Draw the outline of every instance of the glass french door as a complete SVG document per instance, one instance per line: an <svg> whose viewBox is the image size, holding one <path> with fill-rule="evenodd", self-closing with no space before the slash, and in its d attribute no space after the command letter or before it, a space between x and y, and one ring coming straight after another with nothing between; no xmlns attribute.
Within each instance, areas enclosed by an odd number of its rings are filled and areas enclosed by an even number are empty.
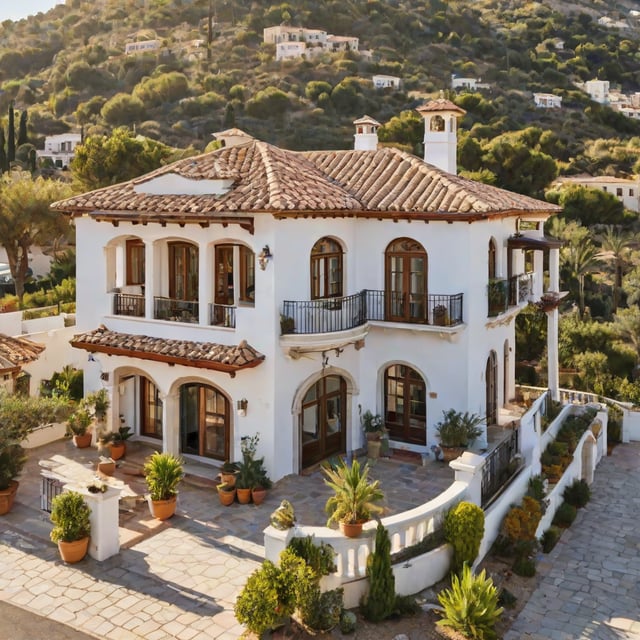
<svg viewBox="0 0 640 640"><path fill-rule="evenodd" d="M162 401L157 387L152 381L142 375L139 379L140 383L140 430L142 435L159 439L163 438L162 419Z"/></svg>
<svg viewBox="0 0 640 640"><path fill-rule="evenodd" d="M344 452L346 439L346 383L342 377L330 375L324 377L309 388L303 400L300 421L300 430L302 446L302 469L326 458L339 453Z"/></svg>
<svg viewBox="0 0 640 640"><path fill-rule="evenodd" d="M485 374L486 388L486 422L487 426L497 424L498 389L497 382L497 356L495 351L491 351L487 361Z"/></svg>
<svg viewBox="0 0 640 640"><path fill-rule="evenodd" d="M385 371L385 425L389 432L390 438L398 441L421 445L426 445L426 386L424 380L420 374L410 367L403 365L392 365Z"/></svg>
<svg viewBox="0 0 640 640"><path fill-rule="evenodd" d="M198 248L194 245L187 243L176 242L169 244L169 297L175 300L194 301L198 300Z"/></svg>
<svg viewBox="0 0 640 640"><path fill-rule="evenodd" d="M188 384L182 386L180 390L180 434L181 452L222 460L228 459L229 451L229 403L226 397L214 388L204 384Z"/></svg>
<svg viewBox="0 0 640 640"><path fill-rule="evenodd" d="M386 252L385 294L387 319L391 321L418 323L427 323L427 254L419 243L409 239L399 239L390 244Z"/></svg>

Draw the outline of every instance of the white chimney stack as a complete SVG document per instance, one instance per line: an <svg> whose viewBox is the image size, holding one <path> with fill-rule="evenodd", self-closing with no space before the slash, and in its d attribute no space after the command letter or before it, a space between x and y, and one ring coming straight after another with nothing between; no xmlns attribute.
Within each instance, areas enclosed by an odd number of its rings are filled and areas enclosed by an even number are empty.
<svg viewBox="0 0 640 640"><path fill-rule="evenodd" d="M354 149L369 151L376 150L378 145L377 129L381 126L379 122L366 115L354 121L356 132L354 135Z"/></svg>
<svg viewBox="0 0 640 640"><path fill-rule="evenodd" d="M445 98L430 101L416 109L424 119L425 124L424 137L424 161L452 174L457 174L457 118L463 115L467 112Z"/></svg>

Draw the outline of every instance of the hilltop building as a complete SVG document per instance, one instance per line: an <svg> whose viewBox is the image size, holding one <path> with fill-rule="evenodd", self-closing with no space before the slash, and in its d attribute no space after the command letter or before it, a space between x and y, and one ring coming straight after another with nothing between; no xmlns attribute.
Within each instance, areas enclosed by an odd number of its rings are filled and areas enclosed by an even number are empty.
<svg viewBox="0 0 640 640"><path fill-rule="evenodd" d="M138 438L158 444L164 450L214 464L240 458L241 438L260 433L260 449L273 479L299 472L336 454L354 452L365 445L359 416L368 410L381 415L393 447L428 455L437 441L435 425L448 408L479 413L492 426L507 420L503 407L515 396L515 317L528 302L538 300L543 293L547 263L549 290L558 293L559 243L544 236L543 224L559 207L455 175L456 122L463 110L441 98L418 109L425 121L425 159L377 143L377 121L367 117L355 121L354 150L293 152L275 147L234 129L221 134L225 147L167 165L139 178L60 201L53 208L74 217L77 234L77 332L71 344L89 354L84 370L87 389L107 388L111 403L107 422L115 427L122 415ZM548 312L549 386L557 398L557 309ZM479 445L488 443L486 430Z"/></svg>

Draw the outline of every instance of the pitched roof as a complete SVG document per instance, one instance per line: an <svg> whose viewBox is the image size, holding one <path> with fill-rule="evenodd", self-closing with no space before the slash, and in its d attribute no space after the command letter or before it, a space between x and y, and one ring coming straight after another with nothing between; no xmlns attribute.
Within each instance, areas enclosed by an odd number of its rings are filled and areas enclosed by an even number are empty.
<svg viewBox="0 0 640 640"><path fill-rule="evenodd" d="M456 112L462 115L466 113L466 111L449 100L442 98L431 100L416 108L417 111L421 113L425 112L450 111Z"/></svg>
<svg viewBox="0 0 640 640"><path fill-rule="evenodd" d="M269 213L275 215L325 215L356 217L395 212L407 212L411 218L442 219L467 215L474 217L531 212L547 214L558 212L560 208L555 205L447 173L406 152L390 147L369 151L321 151L299 152L284 150L261 141L253 140L246 143L183 159L133 180L69 198L52 205L55 209L77 215L87 212L96 219L171 222L238 221L258 213ZM191 180L233 180L231 187L224 195L180 194L160 195L143 192L145 183L172 174Z"/></svg>
<svg viewBox="0 0 640 640"><path fill-rule="evenodd" d="M182 364L186 366L224 371L234 377L237 370L258 366L263 361L265 356L243 341L236 345L222 345L214 343L149 337L144 335L130 334L113 331L103 325L95 330L74 336L70 345L92 352L99 352L111 355L122 355L141 359L158 361L170 364Z"/></svg>
<svg viewBox="0 0 640 640"><path fill-rule="evenodd" d="M0 370L15 369L38 359L39 355L45 350L45 346L41 344L33 342L24 338L15 338L0 333Z"/></svg>

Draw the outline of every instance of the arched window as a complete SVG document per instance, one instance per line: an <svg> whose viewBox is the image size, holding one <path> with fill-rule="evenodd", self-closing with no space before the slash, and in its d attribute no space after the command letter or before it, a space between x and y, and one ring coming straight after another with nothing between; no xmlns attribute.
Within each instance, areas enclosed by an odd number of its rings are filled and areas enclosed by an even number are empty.
<svg viewBox="0 0 640 640"><path fill-rule="evenodd" d="M443 132L445 129L445 122L442 116L436 115L431 118L430 123L430 130L436 132Z"/></svg>
<svg viewBox="0 0 640 640"><path fill-rule="evenodd" d="M230 418L229 402L223 394L212 386L196 383L181 385L180 392L180 438L181 452L222 460L228 459L229 453Z"/></svg>
<svg viewBox="0 0 640 640"><path fill-rule="evenodd" d="M486 387L486 426L497 424L497 415L498 395L497 378L498 374L497 367L497 354L492 349L487 360L485 375Z"/></svg>
<svg viewBox="0 0 640 640"><path fill-rule="evenodd" d="M417 371L407 365L392 365L386 369L384 379L385 399L385 425L393 440L422 445L426 445L426 387L424 379Z"/></svg>
<svg viewBox="0 0 640 640"><path fill-rule="evenodd" d="M497 267L496 265L497 261L497 255L496 244L493 238L489 241L488 254L488 276L489 280L496 279Z"/></svg>
<svg viewBox="0 0 640 640"><path fill-rule="evenodd" d="M400 322L427 323L427 286L428 264L427 254L422 246L417 242L408 238L402 238L393 241L387 248L385 255L385 289L386 315L388 320Z"/></svg>
<svg viewBox="0 0 640 640"><path fill-rule="evenodd" d="M309 388L302 401L302 410L300 418L300 429L302 448L302 469L332 455L342 452L345 448L346 418L346 381L340 376L328 375L323 377Z"/></svg>
<svg viewBox="0 0 640 640"><path fill-rule="evenodd" d="M311 299L338 297L343 297L343 250L338 242L328 237L324 237L317 241L311 251L310 269L311 277Z"/></svg>

